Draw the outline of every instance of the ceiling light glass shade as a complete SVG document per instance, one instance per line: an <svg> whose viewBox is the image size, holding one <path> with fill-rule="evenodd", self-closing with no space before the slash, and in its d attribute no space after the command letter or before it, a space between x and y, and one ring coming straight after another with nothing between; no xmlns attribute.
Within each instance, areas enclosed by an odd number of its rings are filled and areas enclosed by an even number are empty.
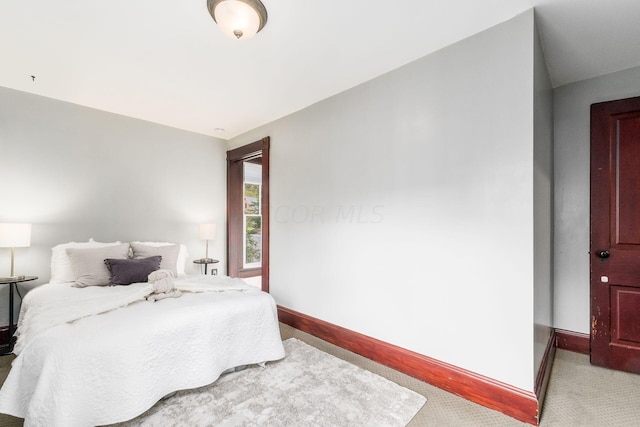
<svg viewBox="0 0 640 427"><path fill-rule="evenodd" d="M251 38L265 26L267 19L267 11L263 4L258 0L207 0L207 5L209 12L215 21L220 27L224 33L233 38L245 40Z"/></svg>

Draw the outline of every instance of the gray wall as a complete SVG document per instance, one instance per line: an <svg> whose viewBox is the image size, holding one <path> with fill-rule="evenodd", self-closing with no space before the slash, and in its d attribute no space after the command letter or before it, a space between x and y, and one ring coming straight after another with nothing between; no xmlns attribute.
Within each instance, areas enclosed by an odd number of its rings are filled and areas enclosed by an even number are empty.
<svg viewBox="0 0 640 427"><path fill-rule="evenodd" d="M535 336L534 359L534 375L539 369L550 337L552 333L553 319L553 270L552 266L553 244L553 91L540 41L536 30L534 56L534 71L535 75L534 86L534 266L534 332Z"/></svg>
<svg viewBox="0 0 640 427"><path fill-rule="evenodd" d="M528 12L493 28L289 116L232 139L230 149L271 135L271 291L279 304L347 328L525 389L533 391L534 349L534 44L533 11ZM549 209L549 163L539 169L546 196L545 209ZM539 282L548 291L550 273ZM550 260L549 248L536 253ZM550 150L548 138L543 143Z"/></svg>
<svg viewBox="0 0 640 427"><path fill-rule="evenodd" d="M559 87L554 90L555 186L555 245L554 260L555 266L554 327L588 334L590 329L589 280L589 204L590 150L590 104L640 95L640 67Z"/></svg>
<svg viewBox="0 0 640 427"><path fill-rule="evenodd" d="M219 237L211 244L210 255L221 260L220 266L226 265L225 229L226 217L226 143L218 139L0 87L0 198L0 222L29 222L33 223L31 248L16 248L16 273L39 276L38 285L49 280L51 248L57 244L72 241L85 241L90 238L102 241L149 240L179 242L187 245L190 255L186 272L196 272L191 260L204 256L204 242L198 241L198 223L215 222L219 224ZM0 324L7 324L7 288L2 287L0 294ZM0 249L0 276L9 274L10 249Z"/></svg>

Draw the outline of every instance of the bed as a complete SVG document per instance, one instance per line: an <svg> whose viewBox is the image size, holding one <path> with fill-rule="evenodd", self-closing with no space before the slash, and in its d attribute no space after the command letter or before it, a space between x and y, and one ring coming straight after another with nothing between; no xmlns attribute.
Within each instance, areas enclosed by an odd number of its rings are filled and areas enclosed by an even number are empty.
<svg viewBox="0 0 640 427"><path fill-rule="evenodd" d="M26 426L76 426L105 425L128 420L144 412L165 396L177 390L195 388L212 383L224 372L239 366L264 363L284 357L274 300L270 295L234 279L221 276L186 276L179 270L174 287L182 290L182 296L153 302L144 299L149 295L149 283L132 283L127 286L91 286L80 289L75 282L59 280L60 275L54 274L55 250L52 259L52 282L34 289L26 296L21 310L16 347L17 356L0 393L0 412L23 418Z"/></svg>

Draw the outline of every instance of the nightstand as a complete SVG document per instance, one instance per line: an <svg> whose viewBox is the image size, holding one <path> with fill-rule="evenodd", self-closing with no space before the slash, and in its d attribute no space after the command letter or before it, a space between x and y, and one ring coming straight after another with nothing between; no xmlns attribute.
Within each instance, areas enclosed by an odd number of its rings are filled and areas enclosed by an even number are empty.
<svg viewBox="0 0 640 427"><path fill-rule="evenodd" d="M204 265L204 273L206 276L207 272L207 269L209 264L214 264L219 262L219 260L208 258L201 258L203 259L198 259L193 261L193 263L201 265ZM217 269L216 272L217 274Z"/></svg>
<svg viewBox="0 0 640 427"><path fill-rule="evenodd" d="M0 284L9 284L9 315L8 338L7 343L1 346L7 348L0 348L0 355L8 354L13 351L13 343L14 325L13 321L14 317L14 312L13 308L14 304L14 288L20 283L31 281L38 279L38 276L14 276L16 277L0 278Z"/></svg>

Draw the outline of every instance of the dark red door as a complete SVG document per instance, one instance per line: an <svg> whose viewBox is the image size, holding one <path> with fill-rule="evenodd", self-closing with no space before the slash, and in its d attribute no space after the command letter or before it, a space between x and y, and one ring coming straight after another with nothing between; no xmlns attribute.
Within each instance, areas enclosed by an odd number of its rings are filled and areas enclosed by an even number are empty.
<svg viewBox="0 0 640 427"><path fill-rule="evenodd" d="M591 241L590 245L591 287L591 363L630 372L640 373L640 97L595 104L591 106Z"/></svg>

